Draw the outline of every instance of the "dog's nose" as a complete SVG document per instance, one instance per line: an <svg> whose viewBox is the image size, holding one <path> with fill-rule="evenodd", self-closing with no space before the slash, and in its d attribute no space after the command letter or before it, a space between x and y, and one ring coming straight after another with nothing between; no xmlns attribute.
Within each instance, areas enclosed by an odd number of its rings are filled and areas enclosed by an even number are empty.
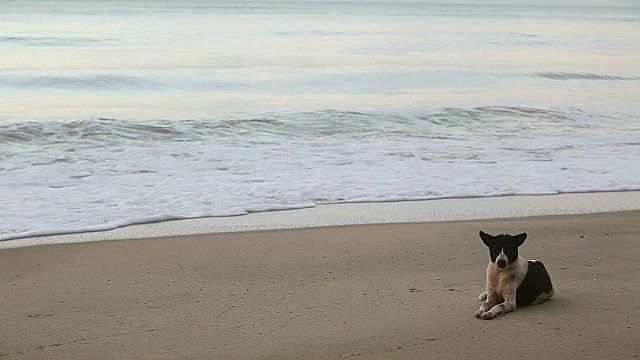
<svg viewBox="0 0 640 360"><path fill-rule="evenodd" d="M502 269L506 267L506 261L502 259L501 259L497 261L497 266Z"/></svg>

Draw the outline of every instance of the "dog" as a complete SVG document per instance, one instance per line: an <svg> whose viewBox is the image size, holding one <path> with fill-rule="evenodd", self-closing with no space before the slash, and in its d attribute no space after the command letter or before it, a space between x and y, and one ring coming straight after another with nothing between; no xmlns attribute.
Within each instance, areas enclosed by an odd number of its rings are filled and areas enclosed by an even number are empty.
<svg viewBox="0 0 640 360"><path fill-rule="evenodd" d="M514 311L517 307L538 304L552 297L555 293L550 277L544 265L540 261L532 260L528 261L518 255L518 247L522 245L527 237L526 232L513 236L506 234L493 236L480 231L479 236L490 251L490 261L487 268L486 291L479 296L479 300L484 301L479 310L475 313L475 317L487 320L493 319L503 314Z"/></svg>

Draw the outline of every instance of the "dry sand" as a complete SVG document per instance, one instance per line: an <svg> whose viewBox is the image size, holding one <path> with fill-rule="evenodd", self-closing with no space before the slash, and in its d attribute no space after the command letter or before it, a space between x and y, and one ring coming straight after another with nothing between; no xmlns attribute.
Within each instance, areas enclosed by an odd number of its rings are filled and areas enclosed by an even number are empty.
<svg viewBox="0 0 640 360"><path fill-rule="evenodd" d="M640 212L436 223L373 225L207 235L168 238L38 246L0 250L0 358L5 359L303 359L449 359L498 357L526 359L547 358L630 359L640 355ZM524 257L544 261L558 291L555 298L543 304L518 310L490 322L473 317L478 305L477 295L482 291L488 252L477 235L479 228L491 233L528 231L529 237L520 251Z"/></svg>

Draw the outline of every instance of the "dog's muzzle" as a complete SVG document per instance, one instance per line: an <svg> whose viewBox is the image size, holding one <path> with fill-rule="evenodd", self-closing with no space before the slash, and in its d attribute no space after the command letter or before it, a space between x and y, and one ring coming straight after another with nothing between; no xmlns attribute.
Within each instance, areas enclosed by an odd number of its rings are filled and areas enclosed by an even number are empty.
<svg viewBox="0 0 640 360"><path fill-rule="evenodd" d="M497 261L496 264L498 268L502 269L506 268L507 264L507 262L505 260L501 259Z"/></svg>

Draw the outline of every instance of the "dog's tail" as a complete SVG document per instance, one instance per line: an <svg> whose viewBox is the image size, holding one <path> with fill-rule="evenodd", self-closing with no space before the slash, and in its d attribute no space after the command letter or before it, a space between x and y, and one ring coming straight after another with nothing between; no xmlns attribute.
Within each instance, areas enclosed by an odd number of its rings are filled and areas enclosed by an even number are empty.
<svg viewBox="0 0 640 360"><path fill-rule="evenodd" d="M481 301L485 301L487 298L487 293L486 291L482 293L481 293L478 298Z"/></svg>

